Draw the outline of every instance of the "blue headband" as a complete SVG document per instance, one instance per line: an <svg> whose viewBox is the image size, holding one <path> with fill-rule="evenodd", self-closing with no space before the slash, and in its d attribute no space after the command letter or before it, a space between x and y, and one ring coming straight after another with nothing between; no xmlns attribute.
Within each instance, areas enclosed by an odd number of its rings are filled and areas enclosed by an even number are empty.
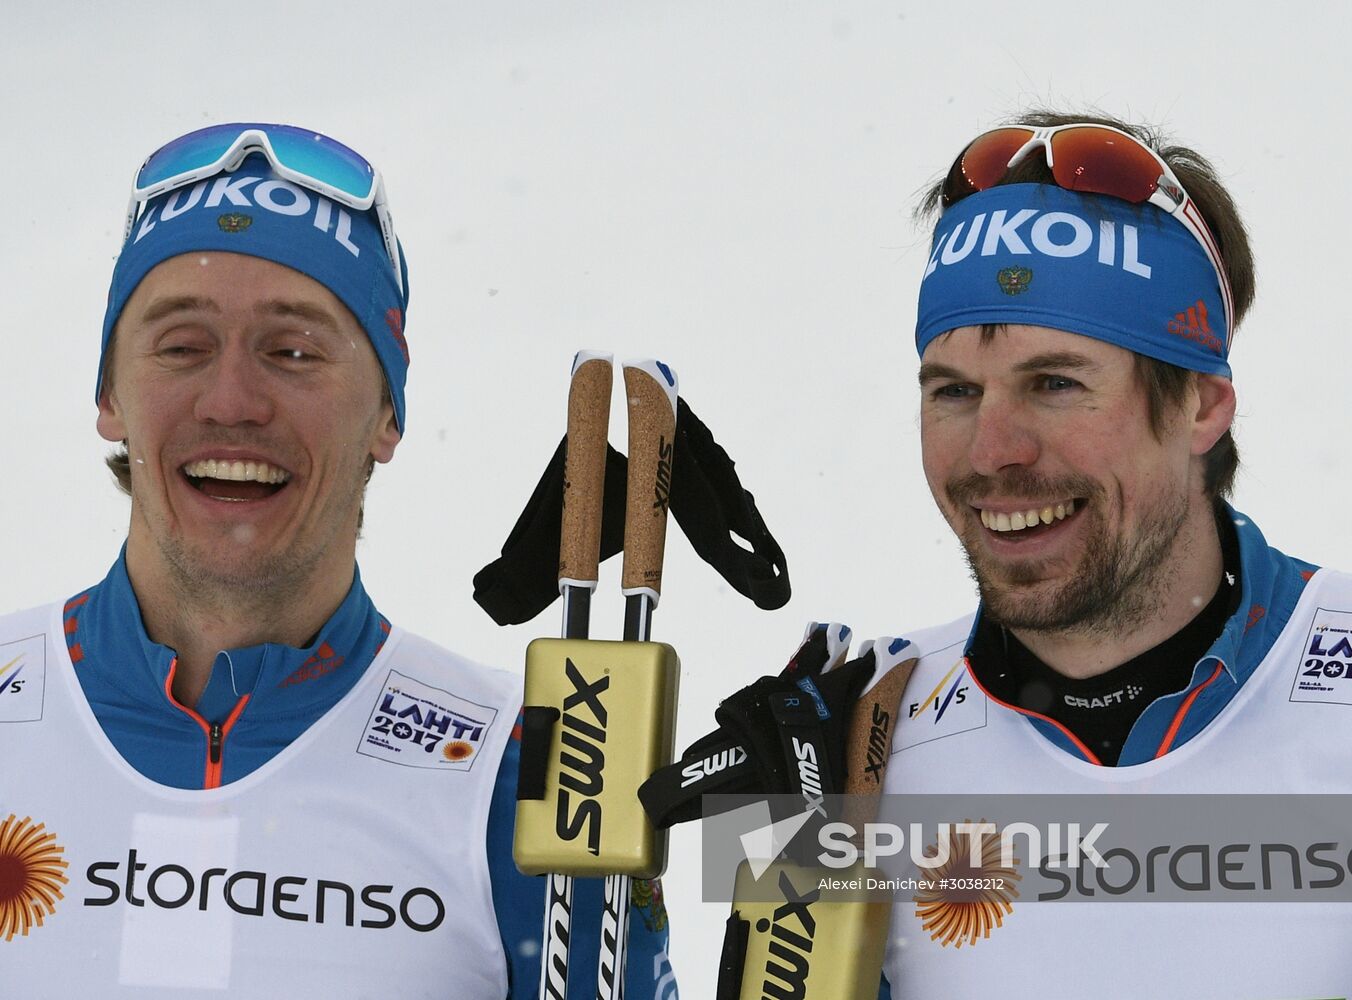
<svg viewBox="0 0 1352 1000"><path fill-rule="evenodd" d="M368 336L386 377L401 433L405 428L405 389L409 357L403 330L408 298L399 288L374 212L353 212L306 188L276 177L263 155L249 155L238 170L154 198L137 221L115 265L103 327L96 394L101 390L107 349L115 325L128 299L145 276L161 262L188 252L229 251L275 262L307 275L325 286L352 312ZM409 286L401 249L405 290Z"/></svg>
<svg viewBox="0 0 1352 1000"><path fill-rule="evenodd" d="M1071 192L1048 184L1014 184L995 187L966 197L945 212L937 226L919 300L915 343L921 356L933 338L959 327L983 324L1023 324L1047 327L1095 338L1185 369L1229 376L1229 338L1216 271L1188 229L1154 206Z"/></svg>

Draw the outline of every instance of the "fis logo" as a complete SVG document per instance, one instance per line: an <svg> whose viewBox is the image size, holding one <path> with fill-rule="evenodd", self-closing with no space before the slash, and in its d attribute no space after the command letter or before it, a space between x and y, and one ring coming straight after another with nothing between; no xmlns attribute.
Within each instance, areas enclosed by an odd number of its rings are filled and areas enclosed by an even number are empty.
<svg viewBox="0 0 1352 1000"><path fill-rule="evenodd" d="M0 644L0 723L38 721L42 719L45 690L45 661L46 657L45 636L39 635L9 643ZM0 874L0 884L5 880Z"/></svg>
<svg viewBox="0 0 1352 1000"><path fill-rule="evenodd" d="M12 695L21 693L25 683L22 677L24 665L22 661L22 656L18 656L9 662L0 666L0 696L8 693Z"/></svg>
<svg viewBox="0 0 1352 1000"><path fill-rule="evenodd" d="M653 513L655 517L666 514L668 510L672 471L673 444L667 441L665 436L659 436L658 461L654 491Z"/></svg>
<svg viewBox="0 0 1352 1000"><path fill-rule="evenodd" d="M904 702L904 718L908 724L896 723L893 749L904 750L923 744L985 727L987 723L987 700L973 689L965 658L935 660L941 653L922 659L912 676L908 691L918 688L925 695L921 700Z"/></svg>
<svg viewBox="0 0 1352 1000"><path fill-rule="evenodd" d="M934 712L933 723L938 724L950 707L963 704L966 700L969 686L962 684L963 677L959 676L949 685L949 681L963 664L959 662L933 690L925 701L910 704L908 708L908 718L915 718L931 708Z"/></svg>
<svg viewBox="0 0 1352 1000"><path fill-rule="evenodd" d="M775 998L801 998L806 996L816 924L810 908L820 897L820 888L800 896L786 872L780 872L779 887L786 901L774 910L773 920L763 918L757 922L756 929L760 934L770 933L769 954L764 971L762 990L763 996Z"/></svg>
<svg viewBox="0 0 1352 1000"><path fill-rule="evenodd" d="M891 742L891 714L883 709L881 705L874 703L866 757L865 772L875 784L881 784L881 772L887 761Z"/></svg>
<svg viewBox="0 0 1352 1000"><path fill-rule="evenodd" d="M604 788L604 778L607 711L601 697L609 688L610 678L606 674L594 681L588 681L571 659L566 659L565 673L574 690L565 698L562 724L559 784L556 818L556 833L562 840L573 841L587 829L587 850L594 855L599 854L603 809L598 799ZM574 808L571 792L581 797Z"/></svg>
<svg viewBox="0 0 1352 1000"><path fill-rule="evenodd" d="M171 223L174 219L196 209L219 210L229 207L218 219L218 225L230 232L243 232L253 221L248 215L231 209L260 209L273 214L295 217L309 217L314 228L331 235L334 240L354 257L359 257L361 250L351 239L352 219L348 212L327 199L285 180L245 176L223 175L171 193L162 204L151 208L140 221L132 241L133 246L159 225Z"/></svg>
<svg viewBox="0 0 1352 1000"><path fill-rule="evenodd" d="M1079 257L1094 250L1098 263L1147 279L1152 275L1151 265L1140 261L1138 228L1129 224L1121 227L1121 254L1117 250L1117 224L1109 220L1095 220L1094 224L1072 213L1060 211L1048 212L1032 209L1023 209L1013 213L1000 209L989 214L982 213L960 223L946 236L938 239L925 272L926 279L940 267L959 263L975 252L978 257L989 257L1001 252L1018 255L1038 254L1058 258Z"/></svg>
<svg viewBox="0 0 1352 1000"><path fill-rule="evenodd" d="M739 766L748 760L748 755L744 748L737 745L714 754L701 760L683 767L681 772L684 778L679 787L685 788L707 777L711 777L731 767Z"/></svg>

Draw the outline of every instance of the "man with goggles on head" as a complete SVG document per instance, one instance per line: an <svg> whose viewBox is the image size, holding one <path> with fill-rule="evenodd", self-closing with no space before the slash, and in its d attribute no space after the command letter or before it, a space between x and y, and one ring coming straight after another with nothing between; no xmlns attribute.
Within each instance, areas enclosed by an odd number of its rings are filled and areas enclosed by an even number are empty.
<svg viewBox="0 0 1352 1000"><path fill-rule="evenodd" d="M544 884L518 874L511 859L521 678L482 667L393 626L367 595L354 561L365 487L376 462L390 462L405 428L407 271L378 173L358 154L322 134L286 126L247 123L203 128L156 151L138 171L105 316L97 386L98 432L120 448L107 462L132 503L128 539L106 579L58 604L0 618L0 723L0 796L0 959L6 996L174 997L212 988L240 997L401 995L462 1000L537 997ZM633 907L627 996L674 997L659 886ZM572 996L592 996L600 906L600 880L578 881Z"/></svg>
<svg viewBox="0 0 1352 1000"><path fill-rule="evenodd" d="M906 692L884 790L897 794L1176 795L1179 810L1209 812L1201 793L1328 793L1348 791L1349 699L1298 676L1321 626L1352 629L1351 609L1352 578L1279 553L1252 522L1227 504L1238 462L1231 426L1236 405L1227 355L1254 294L1253 258L1235 205L1204 158L1121 122L1041 112L975 138L921 206L938 217L920 291L917 326L923 466L932 496L963 546L981 598L977 612L951 624L905 635L919 661ZM1131 903L1103 904L1133 879L1129 861L1042 878L1021 840L1025 877L982 892L907 894L894 907L885 971L895 997L980 996L998 982L1001 997L1278 997L1343 995L1352 979L1344 911L1332 903L1272 906L1193 904ZM1246 854L1233 848L1218 884L1263 883L1255 844ZM1052 895L1094 900L1080 906L1041 902L1034 880ZM1171 880L1167 856L1150 878L1161 892Z"/></svg>

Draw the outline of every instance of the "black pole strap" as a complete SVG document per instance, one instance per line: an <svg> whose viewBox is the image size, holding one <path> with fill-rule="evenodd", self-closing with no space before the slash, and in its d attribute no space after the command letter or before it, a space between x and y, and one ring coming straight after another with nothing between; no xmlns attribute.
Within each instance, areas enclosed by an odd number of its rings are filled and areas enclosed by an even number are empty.
<svg viewBox="0 0 1352 1000"><path fill-rule="evenodd" d="M524 706L522 712L522 730L518 773L517 800L542 800L546 796L548 760L554 728L560 718L560 710L552 706Z"/></svg>
<svg viewBox="0 0 1352 1000"><path fill-rule="evenodd" d="M742 486L732 460L682 398L678 402L669 511L700 557L715 568L732 587L765 610L775 610L788 602L790 591L786 557L761 516L753 495ZM566 438L559 445L501 549L501 555L474 576L474 598L499 625L525 623L549 606L558 596L557 563L561 526ZM602 561L622 550L624 528L627 459L608 446L601 544Z"/></svg>

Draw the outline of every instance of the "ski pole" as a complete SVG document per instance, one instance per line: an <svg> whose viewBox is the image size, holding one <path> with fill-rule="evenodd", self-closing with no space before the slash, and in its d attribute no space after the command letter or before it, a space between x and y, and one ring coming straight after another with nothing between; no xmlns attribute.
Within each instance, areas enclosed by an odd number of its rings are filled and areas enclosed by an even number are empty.
<svg viewBox="0 0 1352 1000"><path fill-rule="evenodd" d="M624 641L629 642L651 642L651 619L660 594L672 470L676 416L677 382L674 373L659 361L628 362L623 369L628 411L628 467L622 591L625 597ZM627 953L630 900L630 877L622 874L606 875L596 1000L622 1000Z"/></svg>
<svg viewBox="0 0 1352 1000"><path fill-rule="evenodd" d="M535 639L527 648L521 746L513 856L520 872L548 877L539 1000L567 1000L573 878L607 876L598 971L598 991L604 987L607 1000L619 1000L622 990L631 877L654 879L666 868L667 836L652 825L638 798L638 787L672 759L680 666L674 650L665 643L647 641L651 611L660 590L661 560L670 483L676 394L674 375L657 362L626 366L627 395L631 401L629 510L633 550L625 555L626 633L642 639L608 641L585 638L591 591L596 586L605 457L604 403L609 394L600 377L587 374L592 356L578 356L570 400L570 437L565 454L565 516L559 578L565 601L563 639ZM578 528L568 512L574 508L592 512Z"/></svg>
<svg viewBox="0 0 1352 1000"><path fill-rule="evenodd" d="M567 436L559 565L559 585L563 603L562 638L569 639L589 638L590 600L599 578L599 560L609 413L613 376L611 355L581 351L574 359L568 403ZM539 1000L566 1000L572 918L573 878L567 874L550 873L547 877Z"/></svg>

